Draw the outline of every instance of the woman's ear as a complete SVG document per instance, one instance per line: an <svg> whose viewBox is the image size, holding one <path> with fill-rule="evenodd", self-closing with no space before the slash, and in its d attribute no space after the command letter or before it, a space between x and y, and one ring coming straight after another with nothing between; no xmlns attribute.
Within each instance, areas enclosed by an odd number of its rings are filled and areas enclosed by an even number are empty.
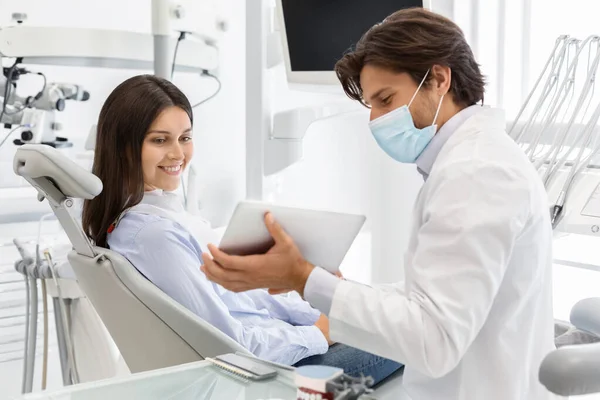
<svg viewBox="0 0 600 400"><path fill-rule="evenodd" d="M451 69L447 66L435 65L431 68L432 82L432 87L435 92L440 96L446 95L449 92L451 83Z"/></svg>

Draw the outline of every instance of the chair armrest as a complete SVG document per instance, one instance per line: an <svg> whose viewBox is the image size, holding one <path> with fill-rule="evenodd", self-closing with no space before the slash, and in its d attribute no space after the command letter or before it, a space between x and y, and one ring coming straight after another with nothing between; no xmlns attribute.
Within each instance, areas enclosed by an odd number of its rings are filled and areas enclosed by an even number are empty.
<svg viewBox="0 0 600 400"><path fill-rule="evenodd" d="M547 355L540 366L539 377L540 382L550 391L561 396L566 396L581 395L595 393L600 393L600 343L582 345L566 346L552 352Z"/></svg>

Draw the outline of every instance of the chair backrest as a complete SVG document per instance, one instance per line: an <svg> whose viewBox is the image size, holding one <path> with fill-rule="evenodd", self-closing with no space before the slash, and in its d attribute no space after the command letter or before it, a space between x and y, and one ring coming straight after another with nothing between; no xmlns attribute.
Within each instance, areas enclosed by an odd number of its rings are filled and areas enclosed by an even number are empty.
<svg viewBox="0 0 600 400"><path fill-rule="evenodd" d="M225 353L240 351L249 354L242 346L173 300L141 275L127 259L109 250L92 246L83 231L77 218L70 214L73 204L72 198L92 199L101 192L102 185L98 178L69 159L57 150L44 145L25 145L17 150L14 162L14 172L23 177L38 190L40 200L47 199L74 247L68 258L79 284L102 320L132 372L155 369L199 360Z"/></svg>
<svg viewBox="0 0 600 400"><path fill-rule="evenodd" d="M67 257L77 277L80 286L93 305L112 337L131 371L136 372L176 365L235 351L248 352L236 342L173 300L144 277L121 255L106 249L95 247L96 257L92 258L73 251Z"/></svg>

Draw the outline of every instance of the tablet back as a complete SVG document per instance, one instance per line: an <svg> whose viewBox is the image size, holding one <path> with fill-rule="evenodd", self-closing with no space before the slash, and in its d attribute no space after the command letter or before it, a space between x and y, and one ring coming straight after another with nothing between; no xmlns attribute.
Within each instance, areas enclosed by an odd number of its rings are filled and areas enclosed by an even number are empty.
<svg viewBox="0 0 600 400"><path fill-rule="evenodd" d="M264 223L264 214L270 210L275 219L292 238L307 261L314 265L319 266L333 272L337 271L345 256L366 220L366 216L281 206L268 203L251 201L242 201L237 206L218 247L229 254L236 255L263 254L273 245L273 241Z"/></svg>

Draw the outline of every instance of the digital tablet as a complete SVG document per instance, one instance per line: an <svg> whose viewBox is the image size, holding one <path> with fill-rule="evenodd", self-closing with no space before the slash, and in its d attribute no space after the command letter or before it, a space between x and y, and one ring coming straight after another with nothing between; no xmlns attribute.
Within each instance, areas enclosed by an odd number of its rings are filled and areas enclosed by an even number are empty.
<svg viewBox="0 0 600 400"><path fill-rule="evenodd" d="M264 217L267 212L271 212L274 218L294 241L305 259L312 264L326 269L331 272L337 271L350 247L367 219L364 215L359 215L282 206L263 202L249 201L242 201L237 206L231 218L219 245L220 249L231 255L265 254L274 244L273 240L265 226Z"/></svg>

